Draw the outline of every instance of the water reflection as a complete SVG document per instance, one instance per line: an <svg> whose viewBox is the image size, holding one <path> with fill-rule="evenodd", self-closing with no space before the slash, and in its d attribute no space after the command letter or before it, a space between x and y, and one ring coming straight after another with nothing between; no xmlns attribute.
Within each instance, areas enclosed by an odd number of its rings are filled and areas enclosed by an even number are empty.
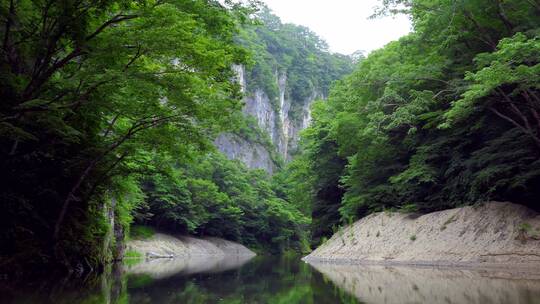
<svg viewBox="0 0 540 304"><path fill-rule="evenodd" d="M244 255L240 256L219 257L206 255L208 256L195 256L187 258L159 259L153 259L131 265L124 265L124 273L131 275L147 275L154 279L163 279L175 275L186 275L198 273L217 273L241 267L243 265L253 258L253 256Z"/></svg>
<svg viewBox="0 0 540 304"><path fill-rule="evenodd" d="M256 257L252 259L240 256L225 258L203 256L178 259L165 259L145 261L135 265L114 268L101 275L79 280L70 279L60 280L52 278L15 287L3 288L0 281L0 303L37 303L58 304L77 303L88 304L139 303L150 304L187 303L191 304L206 303L270 303L285 304L304 303L308 304L327 303L359 303L355 297L338 288L311 267L300 261L299 257Z"/></svg>
<svg viewBox="0 0 540 304"><path fill-rule="evenodd" d="M128 275L128 287L129 303L227 303L281 303L285 304L304 303L308 304L325 303L358 303L356 298L334 286L331 282L324 280L321 274L315 271L308 265L300 261L298 257L289 258L281 257L256 257L241 267L234 269L229 268L235 263L219 263L220 268L206 268L204 272L190 273L184 271L159 279L149 278L150 274L138 271L132 272L135 268L131 269Z"/></svg>
<svg viewBox="0 0 540 304"><path fill-rule="evenodd" d="M120 303L128 303L126 291L126 281L122 275L122 269L118 265L114 265L106 269L105 273L99 275L91 274L84 278L62 277L53 276L36 280L20 282L0 282L0 303L33 304L97 304Z"/></svg>
<svg viewBox="0 0 540 304"><path fill-rule="evenodd" d="M448 269L436 268L402 267L393 267L369 265L340 265L320 263L314 263L312 266L337 285L366 303L400 304L405 303L429 303L460 304L464 303L477 304L540 304L540 274L523 273L506 271Z"/></svg>
<svg viewBox="0 0 540 304"><path fill-rule="evenodd" d="M82 279L63 278L50 278L9 287L0 285L0 303L33 304L37 303L56 304L80 303L85 304L119 304L220 303L318 304L357 303L395 303L494 304L499 303L540 304L540 275L525 275L513 272L376 266L319 264L310 265L300 261L298 257L257 257L253 258L237 256L226 258L202 256L189 258L149 260L135 265L114 267L103 274Z"/></svg>

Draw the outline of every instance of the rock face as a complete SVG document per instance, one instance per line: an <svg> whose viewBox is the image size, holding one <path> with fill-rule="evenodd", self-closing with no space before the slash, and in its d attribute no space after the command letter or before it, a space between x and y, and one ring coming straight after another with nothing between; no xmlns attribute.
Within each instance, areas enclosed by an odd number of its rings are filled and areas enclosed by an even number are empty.
<svg viewBox="0 0 540 304"><path fill-rule="evenodd" d="M249 82L245 75L245 68L241 66L234 66L238 81L245 95L243 113L254 117L260 128L268 134L277 152L286 161L290 160L292 155L297 147L299 136L299 132L307 127L311 120L310 106L313 101L325 97L314 89L308 99L301 101L292 101L287 94L287 72L275 72L275 80L279 91L278 100L271 101L267 93L261 88L252 88L249 93L247 89ZM217 148L231 159L237 159L243 162L250 168L258 168L263 169L270 173L274 172L276 166L275 161L270 157L272 153L263 145L239 139L238 135L222 134L215 141ZM290 110L294 102L297 113L293 116ZM265 149L266 153L261 150Z"/></svg>
<svg viewBox="0 0 540 304"><path fill-rule="evenodd" d="M116 199L112 198L110 204L103 204L102 208L103 216L107 219L109 227L108 231L105 235L103 241L103 246L101 252L103 256L103 260L106 262L112 262L110 261L121 259L124 254L124 230L122 226L119 222L115 220L115 210L117 203Z"/></svg>
<svg viewBox="0 0 540 304"><path fill-rule="evenodd" d="M490 202L479 206L458 208L417 216L398 213L376 213L362 219L339 232L304 259L308 261L322 261L397 264L441 265L459 265L509 267L522 266L540 268L540 215L523 206L510 203Z"/></svg>
<svg viewBox="0 0 540 304"><path fill-rule="evenodd" d="M263 169L272 174L276 169L276 165L273 160L270 153L265 146L259 143L249 141L237 135L229 133L221 134L215 141L216 146L230 159L236 159L240 160L248 167L254 169Z"/></svg>

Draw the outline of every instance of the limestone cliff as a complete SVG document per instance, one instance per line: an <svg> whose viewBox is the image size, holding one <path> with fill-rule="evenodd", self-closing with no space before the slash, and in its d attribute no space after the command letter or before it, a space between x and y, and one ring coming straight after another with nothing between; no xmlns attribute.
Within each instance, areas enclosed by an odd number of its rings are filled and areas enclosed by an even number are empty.
<svg viewBox="0 0 540 304"><path fill-rule="evenodd" d="M234 69L237 75L237 79L245 95L243 113L255 118L260 129L268 134L273 146L266 146L262 144L244 139L236 134L221 134L215 141L217 148L231 159L239 159L250 168L264 169L271 174L276 170L278 161L272 157L274 150L284 161L289 161L298 147L299 133L309 125L311 119L310 106L313 101L325 96L314 88L308 98L300 101L291 99L288 95L287 78L287 72L275 72L275 81L279 91L277 102L271 100L266 92L261 88L255 87L248 91L249 81L246 77L245 67L235 65ZM294 113L292 109L293 102L295 107Z"/></svg>
<svg viewBox="0 0 540 304"><path fill-rule="evenodd" d="M321 99L328 95L333 82L352 72L352 57L331 52L326 42L308 28L298 25L284 23L267 8L263 7L254 15L260 23L251 25L244 25L237 38L238 43L250 51L252 61L247 66L237 65L232 67L244 94L244 103L243 114L251 120L257 121L248 127L255 129L253 133L265 132L263 138L255 138L234 130L233 132L246 140L225 140L221 135L215 145L230 158L238 159L251 168L261 168L271 173L282 163L290 160L297 152L299 133L308 126L311 119L310 107L314 100ZM261 144L268 153L261 153Z"/></svg>
<svg viewBox="0 0 540 304"><path fill-rule="evenodd" d="M220 149L221 152L225 154L228 158L241 160L248 168L257 169L263 169L271 174L275 172L276 166L270 151L269 148L260 143L250 141L232 133L223 133L215 141L216 146Z"/></svg>

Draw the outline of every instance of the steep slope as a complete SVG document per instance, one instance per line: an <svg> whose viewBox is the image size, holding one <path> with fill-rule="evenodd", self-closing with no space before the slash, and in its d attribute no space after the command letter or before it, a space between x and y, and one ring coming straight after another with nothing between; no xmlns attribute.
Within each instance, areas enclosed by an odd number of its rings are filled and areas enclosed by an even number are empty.
<svg viewBox="0 0 540 304"><path fill-rule="evenodd" d="M377 213L366 217L337 233L304 259L308 261L334 261L403 264L414 264L508 266L513 267L517 265L540 267L540 214L523 206L510 203L491 202L475 207L463 207L416 216L400 213Z"/></svg>
<svg viewBox="0 0 540 304"><path fill-rule="evenodd" d="M263 136L249 138L240 132L221 134L215 141L217 148L231 159L238 159L251 168L261 168L272 174L284 161L289 161L296 152L298 146L299 132L308 126L311 119L310 106L313 101L326 98L331 83L351 71L351 57L330 53L325 42L307 28L290 24L282 24L280 20L267 9L259 13L258 17L263 23L259 26L251 26L244 29L239 38L240 43L252 51L255 63L251 66L234 66L238 81L245 95L243 112L245 116L255 119L256 124L248 127L264 132ZM268 137L270 144L263 138Z"/></svg>
<svg viewBox="0 0 540 304"><path fill-rule="evenodd" d="M253 256L256 254L244 246L240 244L219 238L212 237L206 238L197 238L189 236L174 236L161 233L157 233L150 238L142 240L130 240L127 244L128 250L133 250L141 253L144 255L166 256L177 257L208 255L215 256Z"/></svg>

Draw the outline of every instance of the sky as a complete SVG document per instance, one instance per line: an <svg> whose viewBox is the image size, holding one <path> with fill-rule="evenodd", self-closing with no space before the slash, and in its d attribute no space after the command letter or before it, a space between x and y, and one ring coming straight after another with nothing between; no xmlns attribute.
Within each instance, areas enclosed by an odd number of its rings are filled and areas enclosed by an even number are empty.
<svg viewBox="0 0 540 304"><path fill-rule="evenodd" d="M316 33L328 43L331 51L349 55L358 50L362 50L368 53L373 50L383 47L387 43L407 34L411 29L410 22L406 16L389 17L374 19L368 19L378 4L380 0L263 0L274 13L281 18L282 22L306 26Z"/></svg>

